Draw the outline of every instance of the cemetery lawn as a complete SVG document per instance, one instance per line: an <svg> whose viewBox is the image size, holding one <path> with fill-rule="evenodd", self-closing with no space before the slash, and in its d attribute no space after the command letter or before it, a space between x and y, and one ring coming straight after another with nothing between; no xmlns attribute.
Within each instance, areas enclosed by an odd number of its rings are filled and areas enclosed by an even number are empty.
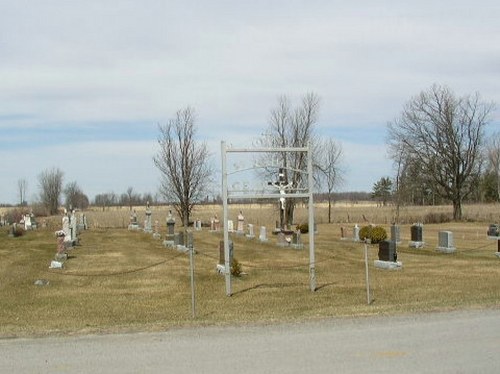
<svg viewBox="0 0 500 374"><path fill-rule="evenodd" d="M364 244L340 239L340 226L336 224L319 224L316 239L316 261L317 291L309 291L309 254L306 234L304 249L280 248L275 245L276 237L269 235L269 242L261 243L256 239L234 236L234 253L245 274L233 280L233 296L226 297L224 277L215 272L221 233L194 232L195 248L196 318L191 316L191 294L188 255L163 247L161 241L153 239L152 235L123 229L91 229L81 233L81 245L69 251L70 256L63 269L48 269L56 249L56 239L52 230L30 231L18 238L8 237L5 227L0 233L0 338L32 336L140 331L156 331L187 326L204 326L208 325L287 322L334 317L430 312L469 308L498 308L500 304L500 259L496 257L497 242L486 238L487 225L483 223L448 223L424 226L425 249L408 249L410 230L409 225L401 226L401 243L398 248L398 260L403 262L403 269L390 271L375 268L372 263L377 258L378 246L369 246L369 267L373 304L367 305L365 278ZM439 230L453 230L457 251L451 255L435 252ZM42 286L34 285L36 280L46 280L49 284Z"/></svg>

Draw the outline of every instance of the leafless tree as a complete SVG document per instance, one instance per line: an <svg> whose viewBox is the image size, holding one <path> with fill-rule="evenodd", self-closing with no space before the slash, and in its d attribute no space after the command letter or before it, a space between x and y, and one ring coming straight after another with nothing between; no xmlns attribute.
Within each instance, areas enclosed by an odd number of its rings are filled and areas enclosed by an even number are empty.
<svg viewBox="0 0 500 374"><path fill-rule="evenodd" d="M399 150L404 149L403 154L406 158L406 162L416 163L433 182L435 191L439 196L452 202L454 219L459 221L462 217L462 201L470 195L474 188L481 168L484 130L494 106L490 103L483 102L478 93L458 98L449 88L434 84L429 90L422 92L407 103L399 117L388 125L388 142L393 154L397 154Z"/></svg>
<svg viewBox="0 0 500 374"><path fill-rule="evenodd" d="M206 189L209 185L212 172L210 161L210 155L206 143L196 141L195 111L191 106L178 111L175 117L165 125L159 126L160 134L158 140L160 150L154 158L154 162L161 174L161 183L160 192L168 203L172 203L181 220L186 228L188 225L191 212L194 206L204 199Z"/></svg>
<svg viewBox="0 0 500 374"><path fill-rule="evenodd" d="M76 209L74 208L82 209L86 209L89 204L89 200L87 196L86 196L78 185L76 181L74 181L67 184L64 189L65 200L65 204L68 209Z"/></svg>
<svg viewBox="0 0 500 374"><path fill-rule="evenodd" d="M62 190L63 179L64 173L58 168L53 167L52 169L48 169L42 172L38 177L39 184L40 190L40 199L42 203L45 207L49 215L53 215L58 212L60 196L61 196Z"/></svg>
<svg viewBox="0 0 500 374"><path fill-rule="evenodd" d="M27 203L26 197L28 185L28 181L27 183L26 179L19 179L17 182L18 192L20 200L20 206L25 206Z"/></svg>
<svg viewBox="0 0 500 374"><path fill-rule="evenodd" d="M491 172L495 177L496 183L497 201L500 201L500 132L495 132L490 138L487 145L487 149L488 171Z"/></svg>
<svg viewBox="0 0 500 374"><path fill-rule="evenodd" d="M94 204L97 206L101 206L103 211L105 211L105 208L113 205L117 204L117 197L115 193L113 192L108 192L110 193L105 193L96 195L94 199Z"/></svg>
<svg viewBox="0 0 500 374"><path fill-rule="evenodd" d="M334 189L340 185L342 181L342 175L340 164L342 160L343 150L341 144L337 142L334 139L330 138L320 142L318 149L319 151L317 160L318 164L317 166L320 172L320 181L325 183L327 189L328 207L328 223L331 223L331 218L332 198Z"/></svg>
<svg viewBox="0 0 500 374"><path fill-rule="evenodd" d="M285 96L281 96L276 107L271 110L269 125L268 129L257 142L259 146L272 148L287 147L305 147L311 144L314 165L318 164L315 160L317 143L315 136L315 128L318 118L320 103L319 97L313 93L309 93L302 97L301 105L295 108L291 107L289 99ZM297 152L283 152L275 154L262 154L262 159L258 163L269 164L277 164L284 171L283 184L291 186L287 193L296 193L305 187L307 182L307 175L303 171L307 170L307 158L305 153ZM285 214L284 221L280 224L284 226L293 223L294 211L296 203L295 199L287 199L285 207ZM264 172L265 178L276 178L279 170L275 168L267 168Z"/></svg>

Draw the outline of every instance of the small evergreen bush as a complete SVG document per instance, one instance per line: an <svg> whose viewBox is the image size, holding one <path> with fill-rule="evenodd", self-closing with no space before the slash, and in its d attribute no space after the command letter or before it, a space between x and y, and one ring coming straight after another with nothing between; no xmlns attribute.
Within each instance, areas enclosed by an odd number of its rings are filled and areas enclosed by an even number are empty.
<svg viewBox="0 0 500 374"><path fill-rule="evenodd" d="M231 275L237 277L241 276L242 270L242 269L241 265L237 259L233 257L231 264Z"/></svg>
<svg viewBox="0 0 500 374"><path fill-rule="evenodd" d="M308 223L304 223L302 224L298 224L295 228L303 234L304 234L309 232L309 228Z"/></svg>
<svg viewBox="0 0 500 374"><path fill-rule="evenodd" d="M360 240L364 241L364 240L368 239L370 240L372 244L377 244L386 239L387 237L387 233L385 229L383 227L379 226L375 226L369 225L370 226L365 226L361 228L359 234Z"/></svg>

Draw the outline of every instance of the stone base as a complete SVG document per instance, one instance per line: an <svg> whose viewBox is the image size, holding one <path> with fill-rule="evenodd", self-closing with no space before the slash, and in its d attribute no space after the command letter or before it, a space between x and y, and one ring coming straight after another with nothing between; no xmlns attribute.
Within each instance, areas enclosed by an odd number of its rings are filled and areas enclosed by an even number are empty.
<svg viewBox="0 0 500 374"><path fill-rule="evenodd" d="M418 248L423 248L425 244L423 241L410 241L409 243L409 247L411 248L415 248L420 249Z"/></svg>
<svg viewBox="0 0 500 374"><path fill-rule="evenodd" d="M377 268L383 269L394 270L399 270L401 269L403 265L402 262L399 261L395 262L391 261L387 261L375 260L374 262L374 266Z"/></svg>
<svg viewBox="0 0 500 374"><path fill-rule="evenodd" d="M63 263L58 261L51 261L51 263L49 267L51 269L62 269L63 267Z"/></svg>
<svg viewBox="0 0 500 374"><path fill-rule="evenodd" d="M153 238L156 239L160 239L161 238L161 234L157 233L153 233Z"/></svg>
<svg viewBox="0 0 500 374"><path fill-rule="evenodd" d="M173 248L175 247L175 243L174 240L164 240L163 242L163 246L167 248Z"/></svg>
<svg viewBox="0 0 500 374"><path fill-rule="evenodd" d="M290 246L295 249L303 249L304 247L304 245L302 244L291 244Z"/></svg>
<svg viewBox="0 0 500 374"><path fill-rule="evenodd" d="M255 235L252 235L248 234L247 233L246 238L250 239L254 239L255 237Z"/></svg>
<svg viewBox="0 0 500 374"><path fill-rule="evenodd" d="M446 254L453 253L457 250L456 249L455 247L438 247L437 246L436 251L443 253L448 253Z"/></svg>
<svg viewBox="0 0 500 374"><path fill-rule="evenodd" d="M133 230L133 231L141 229L140 228L138 224L129 224L128 229L129 230Z"/></svg>
<svg viewBox="0 0 500 374"><path fill-rule="evenodd" d="M259 241L262 242L266 242L269 240L266 238L259 238Z"/></svg>
<svg viewBox="0 0 500 374"><path fill-rule="evenodd" d="M217 273L223 275L225 274L225 265L219 264L217 264L216 269Z"/></svg>
<svg viewBox="0 0 500 374"><path fill-rule="evenodd" d="M185 253L189 251L189 248L183 245L179 245L175 246L175 247L177 251Z"/></svg>
<svg viewBox="0 0 500 374"><path fill-rule="evenodd" d="M495 254L499 259L500 257L500 252L495 252Z"/></svg>
<svg viewBox="0 0 500 374"><path fill-rule="evenodd" d="M57 253L54 258L56 260L54 261L62 262L67 260L68 258L68 257L67 253Z"/></svg>

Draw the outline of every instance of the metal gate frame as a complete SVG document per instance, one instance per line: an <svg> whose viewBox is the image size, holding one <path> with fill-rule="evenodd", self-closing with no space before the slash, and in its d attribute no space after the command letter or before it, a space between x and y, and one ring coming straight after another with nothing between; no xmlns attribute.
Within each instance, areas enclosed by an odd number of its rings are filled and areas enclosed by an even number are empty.
<svg viewBox="0 0 500 374"><path fill-rule="evenodd" d="M313 180L312 157L310 144L306 147L259 148L235 148L227 147L225 142L221 141L222 167L222 188L223 210L223 230L225 267L224 271L226 288L226 295L231 297L232 293L230 263L228 222L228 203L229 199L252 199L256 198L263 199L296 198L308 198L308 214L309 236L309 279L310 289L313 293L316 289L315 259L314 240L314 216L313 193ZM233 193L229 196L227 176L227 153L281 153L283 152L302 152L307 153L307 162L308 186L304 193L297 193L286 194L277 193L247 194L238 195Z"/></svg>

